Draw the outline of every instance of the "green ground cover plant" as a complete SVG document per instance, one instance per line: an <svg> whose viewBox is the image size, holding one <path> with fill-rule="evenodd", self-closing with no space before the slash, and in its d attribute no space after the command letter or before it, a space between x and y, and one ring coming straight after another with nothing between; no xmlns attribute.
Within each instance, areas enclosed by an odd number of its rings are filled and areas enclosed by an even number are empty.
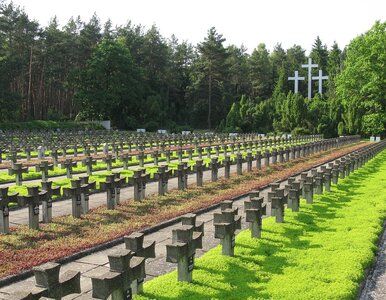
<svg viewBox="0 0 386 300"><path fill-rule="evenodd" d="M385 150L365 166L332 188L332 192L314 196L314 204L307 204L302 200L300 213L293 213L286 208L284 224L276 224L274 218L264 218L262 239L251 239L249 230L242 231L236 238L235 257L222 256L220 246L211 250L196 261L192 284L176 282L176 271L144 283L144 296L136 296L135 299L283 299L356 299L359 285L364 277L364 271L372 264L377 247L376 243L381 232L386 215L386 151Z"/></svg>

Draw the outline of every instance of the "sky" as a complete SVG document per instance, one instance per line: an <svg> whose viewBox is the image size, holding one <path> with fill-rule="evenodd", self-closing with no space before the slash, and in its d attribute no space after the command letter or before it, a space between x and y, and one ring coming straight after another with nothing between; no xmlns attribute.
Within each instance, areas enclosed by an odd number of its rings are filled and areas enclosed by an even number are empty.
<svg viewBox="0 0 386 300"><path fill-rule="evenodd" d="M137 25L141 24L148 29L153 25L157 26L163 37L168 38L173 34L180 40L186 40L195 45L203 41L212 26L226 39L225 46L233 44L239 47L243 44L250 54L259 43L265 43L268 49L272 50L277 43L281 43L283 48L286 49L296 44L309 51L318 35L329 48L335 40L342 49L354 38L370 29L376 20L385 21L386 15L386 0L380 0L291 0L190 0L94 0L90 1L82 0L13 0L14 4L23 7L30 18L38 21L42 27L47 26L52 17L56 16L61 26L65 25L71 16L80 16L83 21L88 21L95 12L103 23L110 19L114 25L124 25L129 21Z"/></svg>

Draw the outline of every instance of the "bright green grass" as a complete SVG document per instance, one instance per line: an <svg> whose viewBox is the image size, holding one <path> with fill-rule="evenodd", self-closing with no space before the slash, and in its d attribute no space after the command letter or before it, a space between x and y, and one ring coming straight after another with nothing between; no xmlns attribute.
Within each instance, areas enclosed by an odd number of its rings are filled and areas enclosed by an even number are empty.
<svg viewBox="0 0 386 300"><path fill-rule="evenodd" d="M249 230L244 231L236 237L235 257L222 256L220 246L214 248L196 261L192 284L176 282L176 271L145 283L145 294L134 299L292 299L356 299L358 287L364 276L364 270L370 266L373 261L376 248L375 244L382 229L382 225L386 215L386 151L383 152L365 166L344 180L340 180L338 186L334 186L331 193L315 196L314 205L308 205L302 200L300 213L293 213L286 208L284 224L276 224L274 218L264 218L262 240L251 239Z"/></svg>

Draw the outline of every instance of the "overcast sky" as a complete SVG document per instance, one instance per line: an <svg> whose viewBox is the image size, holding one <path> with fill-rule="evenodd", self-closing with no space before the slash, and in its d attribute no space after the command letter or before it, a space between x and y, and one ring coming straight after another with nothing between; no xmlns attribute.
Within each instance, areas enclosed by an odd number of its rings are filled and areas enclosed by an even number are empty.
<svg viewBox="0 0 386 300"><path fill-rule="evenodd" d="M65 25L71 16L80 16L83 21L88 21L95 11L103 23L110 17L114 25L124 25L130 20L135 24L141 24L148 28L155 24L165 38L169 38L174 33L179 40L187 40L194 44L203 41L207 34L208 29L214 26L226 39L226 44L245 45L250 53L260 43L265 43L268 49L272 50L276 43L280 42L285 49L297 44L308 50L312 47L315 38L319 35L322 41L330 47L335 39L342 48L358 35L370 29L377 19L385 22L386 12L386 0L307 0L190 0L90 0L13 0L14 4L24 7L30 18L38 20L42 26L46 26L51 18L56 15L61 26Z"/></svg>

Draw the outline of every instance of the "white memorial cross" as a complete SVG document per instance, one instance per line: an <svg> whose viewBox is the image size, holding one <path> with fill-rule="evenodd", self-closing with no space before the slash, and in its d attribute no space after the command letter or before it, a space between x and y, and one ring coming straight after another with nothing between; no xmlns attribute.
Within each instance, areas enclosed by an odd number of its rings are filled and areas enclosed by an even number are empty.
<svg viewBox="0 0 386 300"><path fill-rule="evenodd" d="M308 98L311 99L312 85L312 68L314 68L318 67L318 64L312 64L312 60L310 57L308 60L308 64L302 64L302 68L308 68Z"/></svg>
<svg viewBox="0 0 386 300"><path fill-rule="evenodd" d="M299 77L298 71L295 71L295 76L293 77L288 77L288 80L294 80L294 92L295 94L298 93L298 82L301 80L305 80L305 77Z"/></svg>
<svg viewBox="0 0 386 300"><path fill-rule="evenodd" d="M318 91L321 96L322 94L322 84L323 80L327 80L328 78L328 76L323 76L323 71L321 70L319 70L319 74L318 76L314 76L313 75L312 80L318 80Z"/></svg>

